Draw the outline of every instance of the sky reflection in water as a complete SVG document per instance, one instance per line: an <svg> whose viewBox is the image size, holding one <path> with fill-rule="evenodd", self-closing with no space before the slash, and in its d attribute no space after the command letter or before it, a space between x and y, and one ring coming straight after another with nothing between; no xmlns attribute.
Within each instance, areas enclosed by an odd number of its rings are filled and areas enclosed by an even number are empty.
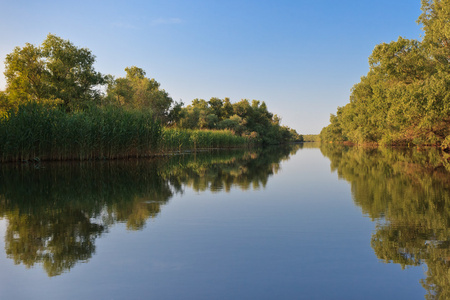
<svg viewBox="0 0 450 300"><path fill-rule="evenodd" d="M311 148L298 145L290 148L273 148L266 151L259 150L205 153L148 161L71 164L45 164L38 168L18 167L3 167L0 188L0 214L6 221L0 221L1 237L0 247L5 250L0 257L0 293L8 299L46 298L51 299L231 299L423 299L426 292L446 294L445 279L426 272L427 261L436 272L447 270L447 226L427 221L425 215L441 222L448 220L445 181L448 176L443 166L435 166L432 172L425 167L429 161L439 164L439 158L418 153L375 151L333 147ZM419 203L436 204L440 209L420 209L407 202L402 195ZM412 224L405 226L405 220L411 220ZM408 236L403 241L397 236Z"/></svg>

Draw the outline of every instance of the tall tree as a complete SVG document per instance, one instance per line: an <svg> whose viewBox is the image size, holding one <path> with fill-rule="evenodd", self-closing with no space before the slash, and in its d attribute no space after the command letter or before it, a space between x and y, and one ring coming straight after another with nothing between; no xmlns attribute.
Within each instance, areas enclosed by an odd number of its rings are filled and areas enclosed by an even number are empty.
<svg viewBox="0 0 450 300"><path fill-rule="evenodd" d="M78 48L69 41L50 34L39 47L27 43L23 48L16 47L13 52L6 56L5 65L5 75L7 82L6 92L11 103L18 104L30 101L61 103L67 110L82 109L100 100L100 93L97 87L105 82L105 76L95 71L93 65L96 59L88 48Z"/></svg>
<svg viewBox="0 0 450 300"><path fill-rule="evenodd" d="M369 59L370 70L368 74L362 77L360 82L353 87L349 104L343 107L340 115L329 125L331 130L324 130L322 137L325 140L332 138L336 141L348 137L350 141L359 143L372 142L387 144L397 144L440 145L448 149L450 137L450 0L422 0L422 13L417 21L422 25L425 34L422 41L410 40L399 37L397 41L377 45ZM336 124L340 124L342 138L330 133L336 132Z"/></svg>
<svg viewBox="0 0 450 300"><path fill-rule="evenodd" d="M23 48L17 47L11 53L6 56L5 65L5 70L4 74L6 78L7 84L6 91L12 102L36 101L38 102L50 98L48 91L48 84L46 81L50 75L46 67L45 59L42 54L42 50L38 47L27 43Z"/></svg>
<svg viewBox="0 0 450 300"><path fill-rule="evenodd" d="M98 103L100 100L101 94L95 87L106 82L103 75L95 71L93 65L95 61L95 57L88 48L77 48L70 41L62 39L54 35L48 35L46 39L41 46L43 55L46 60L46 66L50 75L48 80L50 85L50 93L59 99L63 100L65 105L69 110L87 107L91 102Z"/></svg>

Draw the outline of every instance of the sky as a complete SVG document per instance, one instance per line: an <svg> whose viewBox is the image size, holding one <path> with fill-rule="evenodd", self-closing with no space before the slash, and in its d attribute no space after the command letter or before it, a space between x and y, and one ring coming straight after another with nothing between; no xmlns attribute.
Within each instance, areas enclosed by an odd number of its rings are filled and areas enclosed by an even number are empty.
<svg viewBox="0 0 450 300"><path fill-rule="evenodd" d="M74 1L0 0L0 90L5 89L4 62L6 55L26 43L40 45L49 33L70 41L78 47L89 48L96 57L95 69L103 74L124 77L126 67L137 66L145 70L148 78L155 78L174 100L189 104L196 98L208 100L212 97L229 98L234 102L244 99L265 101L269 110L282 118L282 124L295 129L302 134L318 134L323 127L328 125L330 113L335 113L337 108L348 103L351 89L369 71L368 58L377 44L397 40L399 36L411 39L421 39L422 31L416 21L421 12L419 0L279 0L275 1L257 0L137 0L118 1L82 0Z"/></svg>

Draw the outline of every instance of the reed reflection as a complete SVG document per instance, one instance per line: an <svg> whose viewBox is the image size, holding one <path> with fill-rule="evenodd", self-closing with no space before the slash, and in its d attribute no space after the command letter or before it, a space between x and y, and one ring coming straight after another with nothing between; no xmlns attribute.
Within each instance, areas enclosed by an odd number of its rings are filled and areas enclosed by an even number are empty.
<svg viewBox="0 0 450 300"><path fill-rule="evenodd" d="M175 193L183 193L184 188L188 187L200 192L205 190L218 191L228 191L233 187L248 189L264 187L269 177L277 172L281 161L289 159L290 153L294 153L301 147L297 146L248 151L208 152L150 160L119 161L84 163L65 163L34 165L4 166L0 167L0 216L6 219L8 224L5 236L5 252L14 262L30 267L40 263L49 276L56 276L68 271L78 263L88 261L95 252L95 239L106 233L111 225L119 222L125 223L128 230L139 230L145 227L147 220L157 216L163 207Z"/></svg>
<svg viewBox="0 0 450 300"><path fill-rule="evenodd" d="M415 149L368 149L343 147L325 143L321 148L322 153L331 160L331 169L338 172L339 177L344 179L351 183L352 193L355 204L361 207L362 211L377 223L376 230L372 236L371 245L379 259L387 263L397 263L403 268L426 264L427 270L421 284L427 291L426 299L450 299L450 179L448 155L435 149L429 149L422 151Z"/></svg>

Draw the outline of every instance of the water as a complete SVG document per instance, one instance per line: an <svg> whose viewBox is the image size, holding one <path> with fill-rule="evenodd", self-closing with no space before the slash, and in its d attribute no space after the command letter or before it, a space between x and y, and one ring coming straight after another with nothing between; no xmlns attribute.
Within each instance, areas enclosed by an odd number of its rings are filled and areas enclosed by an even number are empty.
<svg viewBox="0 0 450 300"><path fill-rule="evenodd" d="M267 150L221 151L176 156L164 159L82 163L51 163L36 165L2 166L0 176L0 299L424 299L425 295L446 297L448 290L450 206L448 188L450 177L446 170L446 160L437 151L355 149L324 145L320 148L297 145L289 148L272 148Z"/></svg>

